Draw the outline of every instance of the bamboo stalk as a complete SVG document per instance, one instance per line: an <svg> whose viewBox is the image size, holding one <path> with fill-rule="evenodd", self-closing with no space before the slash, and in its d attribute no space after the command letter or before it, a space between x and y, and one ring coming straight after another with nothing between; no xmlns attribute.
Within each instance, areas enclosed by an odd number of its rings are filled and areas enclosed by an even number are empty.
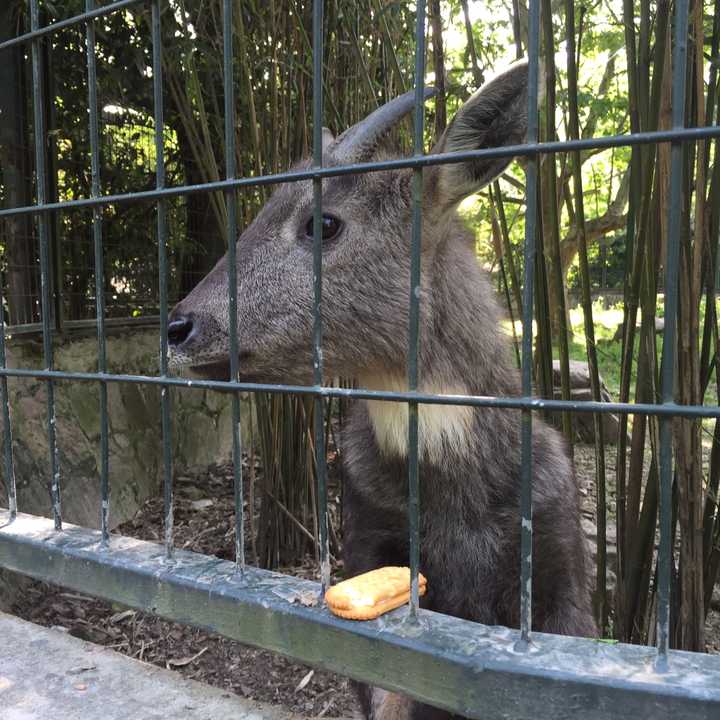
<svg viewBox="0 0 720 720"><path fill-rule="evenodd" d="M579 263L581 278L582 300L585 335L592 396L595 401L601 401L601 392L595 339L585 225L585 215L580 152L570 153L576 207L575 218L579 232ZM595 607L595 616L600 632L604 634L608 625L606 525L607 510L606 503L606 477L603 421L596 413L593 418L596 470L596 497L597 549ZM573 0L565 0L568 95L568 117L569 139L579 138L579 123L574 4Z"/></svg>
<svg viewBox="0 0 720 720"><path fill-rule="evenodd" d="M499 182L495 180L492 186L492 192L490 196L493 209L496 211L499 222L503 246L503 252L507 263L512 286L512 290L518 315L521 318L523 311L522 294L521 285L512 247L510 240L510 235L502 197L500 190Z"/></svg>
<svg viewBox="0 0 720 720"><path fill-rule="evenodd" d="M511 324L513 343L518 370L521 366L520 348L515 325L515 315L513 310L503 249L503 244L502 231L497 216L492 189L489 193L492 231L495 250L495 254L499 261L501 272L501 282L504 292Z"/></svg>
<svg viewBox="0 0 720 720"><path fill-rule="evenodd" d="M437 93L435 100L435 135L439 138L447 125L447 114L445 80L445 62L442 33L442 20L440 8L440 0L431 0L430 9L430 19L432 31L433 63L435 78L435 86Z"/></svg>
<svg viewBox="0 0 720 720"><path fill-rule="evenodd" d="M559 349L561 386L561 399L570 399L569 345L568 340L568 317L565 298L564 279L560 254L557 178L555 154L544 157L541 168L545 176L543 187L543 211L544 217L543 230L549 241L549 257L551 269L549 276L550 288L555 293L555 320ZM556 94L555 90L556 76L554 57L554 39L552 21L552 13L550 0L542 0L542 18L545 53L544 57L546 97L545 102L545 140L551 142L556 139L555 126ZM573 446L572 420L569 413L565 412L561 415L563 431L572 453Z"/></svg>
<svg viewBox="0 0 720 720"><path fill-rule="evenodd" d="M703 501L700 430L700 420L681 419L675 424L676 462L680 535L680 611L676 637L677 644L684 649L699 651L704 648L704 606L702 540L696 530L702 527ZM695 165L695 225L693 235L683 226L679 272L681 302L678 335L678 393L680 402L695 403L700 402L699 348L699 306L701 291L701 266L705 221L705 141L697 143L696 163L688 151L686 158L688 186L684 198L684 217L688 218L691 212L692 172ZM703 3L696 1L692 13L691 32L694 36L695 53L691 58L689 71L695 78L695 97L688 97L686 123L691 126L702 122L698 116L702 112L704 121L703 32Z"/></svg>
<svg viewBox="0 0 720 720"><path fill-rule="evenodd" d="M467 47L470 59L470 67L473 77L476 89L483 85L484 79L482 70L479 66L477 52L474 40L469 14L468 4L467 0L461 0L461 4L466 32L467 43Z"/></svg>
<svg viewBox="0 0 720 720"><path fill-rule="evenodd" d="M706 247L707 261L705 271L706 297L706 310L705 325L708 337L707 350L703 346L703 354L707 359L705 364L708 383L711 375L711 368L714 364L716 402L720 403L720 367L718 363L720 356L720 332L716 301L716 291L718 275L718 242L720 238L720 162L718 156L718 146L716 141L714 149L714 163L712 168L709 200L708 241ZM720 523L718 496L720 488L720 422L716 421L714 428L707 483L707 490L703 521L704 588L705 617L709 610L714 585L717 581L720 567ZM706 119L706 123L710 123L715 115L715 100L717 93L718 73L713 63L710 73ZM720 46L720 0L716 0L712 42L712 56L716 57ZM710 356L714 354L714 363L710 361Z"/></svg>

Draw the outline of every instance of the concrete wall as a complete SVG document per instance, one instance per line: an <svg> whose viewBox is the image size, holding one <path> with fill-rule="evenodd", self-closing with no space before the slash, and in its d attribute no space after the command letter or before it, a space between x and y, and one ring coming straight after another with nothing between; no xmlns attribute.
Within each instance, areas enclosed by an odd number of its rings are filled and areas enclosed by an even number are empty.
<svg viewBox="0 0 720 720"><path fill-rule="evenodd" d="M130 518L147 498L159 493L162 476L162 454L159 386L123 383L108 383L109 444L110 514L113 527ZM99 517L100 415L98 382L56 382L56 422L61 479L63 516L69 522L97 528ZM24 512L49 515L49 454L47 434L47 387L44 381L12 378L8 381L19 509ZM171 389L173 427L172 442L175 471L185 472L230 460L232 442L230 396L211 391ZM111 336L107 341L108 370L113 373L158 375L159 336L156 328ZM55 346L55 369L94 373L97 369L97 345L94 337L57 339ZM43 364L41 343L20 338L8 340L8 363L10 367L41 368ZM243 425L248 428L249 406L243 402ZM5 505L4 490L0 488L0 504ZM0 476L5 469L0 461Z"/></svg>

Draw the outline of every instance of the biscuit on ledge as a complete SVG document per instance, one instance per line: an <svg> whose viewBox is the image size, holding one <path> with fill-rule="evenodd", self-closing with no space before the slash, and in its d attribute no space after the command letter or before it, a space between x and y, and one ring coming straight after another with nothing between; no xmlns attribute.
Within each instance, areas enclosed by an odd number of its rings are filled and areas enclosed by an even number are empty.
<svg viewBox="0 0 720 720"><path fill-rule="evenodd" d="M345 619L360 620L371 620L408 602L410 598L410 569L406 567L386 566L365 573L344 581L328 589L324 597L329 609L334 614ZM420 573L418 579L419 595L424 595L427 588L426 578Z"/></svg>

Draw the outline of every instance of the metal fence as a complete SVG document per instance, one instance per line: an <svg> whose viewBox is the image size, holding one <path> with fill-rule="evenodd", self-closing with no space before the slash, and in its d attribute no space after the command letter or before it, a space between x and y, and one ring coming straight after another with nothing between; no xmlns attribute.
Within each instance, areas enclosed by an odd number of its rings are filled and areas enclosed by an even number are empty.
<svg viewBox="0 0 720 720"><path fill-rule="evenodd" d="M720 137L720 127L683 128L688 0L675 2L675 45L673 63L673 127L666 131L538 144L538 74L539 0L529 4L529 57L528 141L524 145L423 156L425 2L417 1L414 136L414 157L323 168L322 147L323 1L314 0L313 164L309 169L250 178L235 178L232 0L224 0L224 33L226 180L200 185L166 188L163 155L163 86L160 25L163 0L121 0L99 8L87 0L85 13L40 28L38 0L30 0L31 31L0 45L0 51L21 43L31 45L38 204L0 211L0 217L35 215L39 224L44 370L6 368L4 327L0 327L0 384L9 511L0 511L0 563L2 567L202 627L345 674L470 717L495 718L579 717L588 718L717 718L720 711L720 658L668 650L671 551L672 417L720 417L720 407L685 406L674 403L682 142ZM538 162L542 153L672 142L668 253L665 282L665 340L663 344L662 403L634 404L533 399L532 394L532 323ZM589 640L531 633L532 523L531 431L533 410L544 409L584 412L639 413L659 416L661 431L659 576L657 649ZM431 395L417 392L422 172L427 165L512 156L527 157L527 196L521 398ZM419 609L418 405L422 403L515 409L522 414L521 568L521 630L488 627ZM392 168L413 168L413 185L408 392L383 392L323 386L321 304L322 287L321 238L322 178ZM323 405L331 397L405 402L409 407L409 518L412 591L407 617L397 613L373 622L356 623L340 620L306 598L323 592L330 580ZM98 373L61 372L53 369L48 227L52 214L74 208L92 208L96 278L103 274L102 206L151 200L156 202L160 302L161 374L157 377L110 374L106 371L104 294L96 296ZM314 187L314 385L308 387L237 382L237 286L234 238L238 235L233 196L241 187L309 179ZM322 578L321 585L244 566L239 392L304 393L314 397ZM168 375L167 319L168 311L166 205L170 197L222 190L227 195L231 379L227 382L186 380ZM155 190L108 196L100 195L96 83L95 20L140 2L151 6L157 166ZM236 562L231 563L173 548L172 426L169 387L213 389L233 394L233 450L236 515ZM166 538L163 546L109 534L107 384L116 382L155 384L161 387ZM92 188L90 197L66 202L47 202L41 37L79 22L86 25ZM55 434L54 387L60 381L99 383L101 390L101 531L62 525L61 478ZM7 385L9 377L33 377L46 382L53 520L47 520L17 511Z"/></svg>
<svg viewBox="0 0 720 720"><path fill-rule="evenodd" d="M53 303L51 319L55 331L72 334L95 330L96 290L105 291L106 328L114 330L148 324L159 325L157 258L147 257L147 210L143 203L111 208L112 222L106 222L103 229L104 287L96 288L91 210L81 208L53 214L48 229L50 240L50 286ZM46 200L52 202L90 195L91 173L87 157L89 148L85 54L85 27L80 22L43 39L41 46L46 147ZM36 202L35 193L31 56L22 43L3 52L4 63L0 68L0 84L8 89L0 98L0 208L11 208ZM155 144L152 111L131 100L128 107L108 102L108 78L102 64L98 67L99 145L101 193L123 192L155 186ZM225 243L224 230L212 214L214 194L199 194L189 197L179 196L167 203L169 283L169 301L176 302L205 275L206 267ZM38 229L33 216L10 216L0 222L3 250L2 264L7 331L10 336L42 334ZM166 177L169 185L186 184L199 173L196 159L178 137L177 117L165 124ZM29 29L30 21L17 0L0 4L0 44ZM117 13L106 20L128 26L126 13ZM40 22L54 13L53 7L40 5ZM141 94L151 89L151 78L140 80ZM101 34L97 51L102 57L103 43Z"/></svg>

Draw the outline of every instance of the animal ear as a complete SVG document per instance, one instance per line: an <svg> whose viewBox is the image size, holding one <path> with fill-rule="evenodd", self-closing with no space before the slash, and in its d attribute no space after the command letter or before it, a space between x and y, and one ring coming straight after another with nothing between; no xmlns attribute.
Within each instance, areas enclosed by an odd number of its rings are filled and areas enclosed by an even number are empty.
<svg viewBox="0 0 720 720"><path fill-rule="evenodd" d="M528 67L526 61L516 64L474 93L457 113L433 149L431 154L466 151L519 144L525 140L527 131L527 95ZM511 162L511 157L497 158L483 158L457 163L435 166L425 173L426 192L430 194L436 207L450 208L491 181Z"/></svg>

